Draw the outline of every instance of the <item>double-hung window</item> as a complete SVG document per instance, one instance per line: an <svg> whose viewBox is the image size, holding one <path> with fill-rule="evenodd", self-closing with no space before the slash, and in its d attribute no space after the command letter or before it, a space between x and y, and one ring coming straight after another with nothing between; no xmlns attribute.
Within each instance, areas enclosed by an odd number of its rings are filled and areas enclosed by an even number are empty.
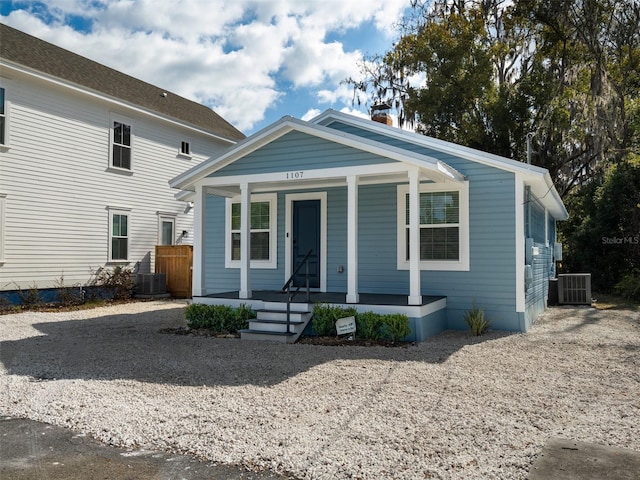
<svg viewBox="0 0 640 480"><path fill-rule="evenodd" d="M469 270L468 219L468 187L465 183L453 188L448 188L440 184L424 184L420 185L419 216L420 267L426 270ZM410 235L409 194L407 185L399 185L398 190L398 269L408 269L410 260Z"/></svg>
<svg viewBox="0 0 640 480"><path fill-rule="evenodd" d="M111 166L118 169L131 170L132 142L131 125L118 120L112 120L112 145Z"/></svg>
<svg viewBox="0 0 640 480"><path fill-rule="evenodd" d="M7 111L5 101L5 89L0 87L0 145L7 145L8 141L7 128Z"/></svg>
<svg viewBox="0 0 640 480"><path fill-rule="evenodd" d="M130 215L129 209L116 208L109 208L109 261L114 262L129 261Z"/></svg>
<svg viewBox="0 0 640 480"><path fill-rule="evenodd" d="M277 264L276 255L276 235L277 223L276 219L277 199L277 194L266 194L262 195L253 195L250 208L250 252L251 268L276 268ZM241 205L239 199L227 199L226 230L227 230L225 244L226 263L227 268L240 266L241 253Z"/></svg>

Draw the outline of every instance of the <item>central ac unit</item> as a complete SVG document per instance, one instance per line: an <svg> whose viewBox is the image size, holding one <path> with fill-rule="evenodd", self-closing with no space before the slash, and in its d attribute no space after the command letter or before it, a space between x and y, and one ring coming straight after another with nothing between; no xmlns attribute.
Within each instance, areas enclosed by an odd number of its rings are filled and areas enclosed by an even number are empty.
<svg viewBox="0 0 640 480"><path fill-rule="evenodd" d="M136 293L140 295L151 295L166 294L166 273L148 273L146 274L136 274Z"/></svg>
<svg viewBox="0 0 640 480"><path fill-rule="evenodd" d="M560 304L587 305L591 305L591 274L560 274L558 277L558 299Z"/></svg>

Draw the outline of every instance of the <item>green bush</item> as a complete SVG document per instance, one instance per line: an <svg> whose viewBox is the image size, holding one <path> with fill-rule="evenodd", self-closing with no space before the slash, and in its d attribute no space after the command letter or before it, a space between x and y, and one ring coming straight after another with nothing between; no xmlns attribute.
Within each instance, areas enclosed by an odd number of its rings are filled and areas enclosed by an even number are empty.
<svg viewBox="0 0 640 480"><path fill-rule="evenodd" d="M353 316L356 322L356 336L360 338L375 340L389 340L394 342L404 340L411 332L408 316L401 314L392 314L384 315L372 312L358 312L353 308L345 308L323 304L317 304L314 310L312 323L315 334L319 336L336 336L335 322L341 318Z"/></svg>
<svg viewBox="0 0 640 480"><path fill-rule="evenodd" d="M484 309L474 306L472 309L464 313L464 317L465 321L471 330L472 335L476 336L480 336L488 329L490 325L490 321L485 318L485 314Z"/></svg>
<svg viewBox="0 0 640 480"><path fill-rule="evenodd" d="M129 267L115 266L112 270L104 269L99 271L96 276L96 284L106 289L111 295L113 299L120 300L127 300L131 298L135 287L135 283L132 276L132 271Z"/></svg>
<svg viewBox="0 0 640 480"><path fill-rule="evenodd" d="M314 308L312 322L313 331L319 336L336 336L337 334L335 326L335 323L338 319L357 315L354 308L346 308L319 303Z"/></svg>
<svg viewBox="0 0 640 480"><path fill-rule="evenodd" d="M394 342L401 341L411 334L411 330L408 317L403 314L389 314L381 316L381 318L383 337L388 339Z"/></svg>
<svg viewBox="0 0 640 480"><path fill-rule="evenodd" d="M624 276L622 280L615 285L614 289L615 293L619 295L628 300L640 301L640 271L635 271Z"/></svg>
<svg viewBox="0 0 640 480"><path fill-rule="evenodd" d="M356 335L359 337L374 340L379 340L383 338L382 326L383 324L382 315L371 312L364 312L356 314Z"/></svg>
<svg viewBox="0 0 640 480"><path fill-rule="evenodd" d="M236 308L225 305L190 304L187 308L185 314L188 327L193 329L206 328L218 333L236 333L237 331L248 327L248 321L256 316L254 311L250 308L243 304Z"/></svg>

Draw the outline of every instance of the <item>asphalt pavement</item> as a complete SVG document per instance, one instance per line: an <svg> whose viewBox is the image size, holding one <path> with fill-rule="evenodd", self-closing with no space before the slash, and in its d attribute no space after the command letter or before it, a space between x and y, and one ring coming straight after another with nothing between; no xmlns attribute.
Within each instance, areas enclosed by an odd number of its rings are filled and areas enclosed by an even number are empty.
<svg viewBox="0 0 640 480"><path fill-rule="evenodd" d="M252 472L243 468L204 462L188 456L136 449L130 450L108 446L88 436L76 434L68 429L30 420L11 418L0 418L0 479L5 480L204 480L279 480L290 478L267 472L263 473Z"/></svg>

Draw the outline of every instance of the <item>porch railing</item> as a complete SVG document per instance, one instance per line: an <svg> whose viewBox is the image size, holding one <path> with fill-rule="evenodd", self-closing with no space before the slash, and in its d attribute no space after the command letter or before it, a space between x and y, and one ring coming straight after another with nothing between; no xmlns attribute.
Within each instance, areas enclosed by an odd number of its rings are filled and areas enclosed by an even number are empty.
<svg viewBox="0 0 640 480"><path fill-rule="evenodd" d="M314 249L310 249L295 269L290 277L282 288L282 291L286 291L287 295L287 307L286 311L287 323L287 333L291 333L290 328L291 318L290 320L291 308L291 303L296 294L300 291L303 285L299 285L292 290L293 282L295 277L304 265L305 267L305 277L306 297L306 301L310 302L310 291L309 268L309 258Z"/></svg>

